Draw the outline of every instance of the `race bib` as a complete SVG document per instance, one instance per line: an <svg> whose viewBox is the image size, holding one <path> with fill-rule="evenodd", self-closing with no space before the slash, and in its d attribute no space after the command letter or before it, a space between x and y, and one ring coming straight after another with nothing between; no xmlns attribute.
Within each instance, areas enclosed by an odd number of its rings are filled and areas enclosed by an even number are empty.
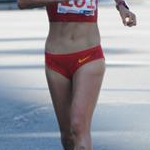
<svg viewBox="0 0 150 150"><path fill-rule="evenodd" d="M96 0L71 0L68 2L64 2L58 3L57 13L68 14L66 13L81 14L88 16L92 16L91 15L93 16L96 9Z"/></svg>

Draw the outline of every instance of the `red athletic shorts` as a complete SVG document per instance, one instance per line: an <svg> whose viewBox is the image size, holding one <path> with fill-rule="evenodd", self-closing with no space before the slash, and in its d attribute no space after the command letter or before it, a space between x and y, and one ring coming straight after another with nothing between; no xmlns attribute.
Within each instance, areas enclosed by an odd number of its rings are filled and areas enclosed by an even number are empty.
<svg viewBox="0 0 150 150"><path fill-rule="evenodd" d="M87 63L97 59L104 58L104 55L102 49L100 45L97 46L92 48L77 52L66 54L52 54L49 52L45 52L45 63L47 66L48 67L70 79L72 78L76 70L83 65Z"/></svg>

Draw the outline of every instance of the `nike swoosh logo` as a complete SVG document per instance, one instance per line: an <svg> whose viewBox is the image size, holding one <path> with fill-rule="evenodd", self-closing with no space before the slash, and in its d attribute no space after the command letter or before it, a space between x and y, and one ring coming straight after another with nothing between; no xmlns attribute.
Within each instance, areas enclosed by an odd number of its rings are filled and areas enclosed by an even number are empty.
<svg viewBox="0 0 150 150"><path fill-rule="evenodd" d="M82 63L91 57L89 56L86 57L81 59L82 58L78 59L79 64L80 63Z"/></svg>

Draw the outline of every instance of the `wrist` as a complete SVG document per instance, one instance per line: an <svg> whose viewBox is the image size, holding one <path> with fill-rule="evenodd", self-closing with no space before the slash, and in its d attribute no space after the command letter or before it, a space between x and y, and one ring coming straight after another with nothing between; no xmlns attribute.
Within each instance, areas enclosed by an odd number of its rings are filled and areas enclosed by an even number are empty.
<svg viewBox="0 0 150 150"><path fill-rule="evenodd" d="M116 8L119 12L121 6L122 7L123 7L129 10L129 8L125 2L125 1L122 0L122 1L117 2L116 4Z"/></svg>

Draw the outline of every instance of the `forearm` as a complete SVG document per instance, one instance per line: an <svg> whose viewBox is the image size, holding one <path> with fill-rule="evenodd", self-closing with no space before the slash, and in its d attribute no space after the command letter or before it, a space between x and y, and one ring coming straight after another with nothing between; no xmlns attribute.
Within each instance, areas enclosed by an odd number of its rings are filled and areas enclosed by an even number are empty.
<svg viewBox="0 0 150 150"><path fill-rule="evenodd" d="M119 3L120 1L124 1L122 0L113 0L117 3Z"/></svg>
<svg viewBox="0 0 150 150"><path fill-rule="evenodd" d="M18 7L21 9L31 8L42 7L48 5L53 2L61 2L66 0L18 0Z"/></svg>
<svg viewBox="0 0 150 150"><path fill-rule="evenodd" d="M121 9L128 9L129 11L129 8L125 1L126 0L115 0L116 4L116 7L119 12Z"/></svg>

